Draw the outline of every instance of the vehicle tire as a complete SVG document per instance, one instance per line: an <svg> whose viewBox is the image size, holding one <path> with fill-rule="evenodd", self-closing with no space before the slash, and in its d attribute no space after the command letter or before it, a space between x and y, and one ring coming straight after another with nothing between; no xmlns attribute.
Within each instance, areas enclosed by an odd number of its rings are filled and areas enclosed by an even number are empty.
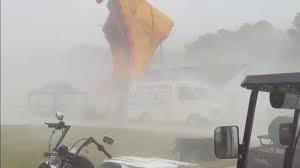
<svg viewBox="0 0 300 168"><path fill-rule="evenodd" d="M186 120L186 124L189 126L199 127L202 126L207 126L209 124L208 120L204 118L197 114L193 114L189 116Z"/></svg>

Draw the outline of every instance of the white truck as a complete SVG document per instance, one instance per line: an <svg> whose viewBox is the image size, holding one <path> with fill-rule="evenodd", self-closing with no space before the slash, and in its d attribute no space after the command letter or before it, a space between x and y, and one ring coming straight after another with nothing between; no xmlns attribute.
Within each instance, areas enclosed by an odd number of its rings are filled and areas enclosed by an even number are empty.
<svg viewBox="0 0 300 168"><path fill-rule="evenodd" d="M202 82L198 81L162 81L154 82L137 82L131 85L129 93L127 108L127 114L130 120L134 120L144 122L152 122L175 123L185 123L191 125L205 125L210 123L209 119L217 120L221 106L214 102L219 102L213 99L213 89L210 89L209 86Z"/></svg>

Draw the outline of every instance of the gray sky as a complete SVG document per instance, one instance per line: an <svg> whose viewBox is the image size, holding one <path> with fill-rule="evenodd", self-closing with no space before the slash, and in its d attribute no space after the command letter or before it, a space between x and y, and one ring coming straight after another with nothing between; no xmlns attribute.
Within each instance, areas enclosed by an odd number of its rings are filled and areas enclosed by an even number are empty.
<svg viewBox="0 0 300 168"><path fill-rule="evenodd" d="M3 72L11 73L16 71L27 72L28 74L35 73L37 69L41 70L64 66L61 60L73 48L79 45L88 45L109 48L101 28L105 21L108 13L105 3L99 5L93 0L89 1L77 0L15 0L11 1L7 0L2 0L1 11L2 51L2 66ZM166 41L164 45L166 52L178 53L183 50L185 44L193 41L197 39L199 35L209 32L214 32L221 28L234 30L245 23L254 23L263 19L269 21L276 27L285 30L291 26L291 23L296 13L300 11L300 0L195 0L149 0L149 2L168 15L174 20L175 24L170 36ZM29 71L30 67L36 67ZM18 70L13 67L19 66ZM49 76L54 76L52 72Z"/></svg>
<svg viewBox="0 0 300 168"><path fill-rule="evenodd" d="M46 59L54 64L59 64L62 55L65 55L69 50L75 46L84 44L98 46L108 47L101 28L105 21L108 13L105 3L99 5L93 0L89 1L77 0L16 0L10 1L6 0L2 0L1 11L2 24L1 25L2 37L1 35L3 63L7 66L5 67L14 66L16 62L28 63L28 67L33 60ZM174 20L175 26L170 36L166 41L164 46L166 50L171 50L174 52L183 50L185 44L193 41L197 39L199 35L209 32L214 32L221 28L224 28L232 30L236 29L244 23L254 23L263 19L268 21L277 27L284 30L291 27L291 23L296 13L300 11L300 0L197 0L149 0L149 2L168 15Z"/></svg>
<svg viewBox="0 0 300 168"><path fill-rule="evenodd" d="M151 0L157 7L169 15L175 22L175 27L171 37L170 37L169 41L176 41L179 39L185 39L180 42L188 42L197 39L198 35L209 32L214 32L222 28L233 30L236 29L245 23L254 23L262 19L271 22L276 27L282 29L286 29L291 26L291 23L296 13L300 11L300 0L225 0L173 0Z"/></svg>
<svg viewBox="0 0 300 168"><path fill-rule="evenodd" d="M70 58L70 50L82 45L103 48L109 48L103 34L101 26L105 22L108 12L105 4L97 4L95 0L88 1L83 0L1 0L1 77L2 89L1 96L5 97L4 101L10 102L19 100L19 102L24 101L25 90L39 86L47 81L65 79L69 80L80 86L82 79L75 75L80 73L92 84L87 87L95 87L99 81L110 72L110 66L104 59L110 59L106 57L97 58L98 55L75 58ZM173 52L182 51L185 44L196 40L199 35L209 32L214 32L222 28L233 30L238 29L243 23L254 23L263 19L269 21L276 27L285 30L291 26L291 23L297 12L300 12L300 0L180 0L148 0L159 9L172 18L175 23L175 26L170 36L163 47ZM82 67L78 66L70 70L78 69L72 74L66 70L67 63L75 59L79 65L84 59L86 66ZM90 61L94 62L92 66L87 63Z"/></svg>
<svg viewBox="0 0 300 168"><path fill-rule="evenodd" d="M100 27L105 21L107 14L107 10L105 4L98 5L94 0L89 1L75 0L25 0L27 1L17 0L11 1L3 0L1 5L3 15L2 16L4 24L0 25L3 26L7 25L8 30L6 38L8 39L7 45L13 47L17 45L24 49L31 49L31 47L55 47L68 48L74 44L89 43L100 45L107 45ZM236 29L242 24L246 22L253 23L262 19L268 20L278 28L285 29L291 26L291 22L294 17L300 10L300 0L203 0L148 0L154 5L173 19L175 24L172 34L168 40L168 43L177 44L182 47L184 43L197 39L198 34L209 32L214 32L221 28ZM27 43L28 39L30 39L30 43Z"/></svg>

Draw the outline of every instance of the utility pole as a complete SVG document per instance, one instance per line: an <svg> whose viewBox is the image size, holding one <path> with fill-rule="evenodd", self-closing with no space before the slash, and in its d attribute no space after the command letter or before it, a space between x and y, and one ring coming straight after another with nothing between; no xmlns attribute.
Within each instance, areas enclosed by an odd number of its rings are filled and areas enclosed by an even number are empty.
<svg viewBox="0 0 300 168"><path fill-rule="evenodd" d="M163 41L160 46L160 55L161 65L165 64L164 63L163 52Z"/></svg>

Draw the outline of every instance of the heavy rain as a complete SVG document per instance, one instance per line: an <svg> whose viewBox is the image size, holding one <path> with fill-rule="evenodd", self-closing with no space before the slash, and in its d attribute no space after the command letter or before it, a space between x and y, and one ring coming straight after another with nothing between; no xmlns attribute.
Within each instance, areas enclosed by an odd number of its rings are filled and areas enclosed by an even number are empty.
<svg viewBox="0 0 300 168"><path fill-rule="evenodd" d="M142 168L169 168L186 167L209 168L251 167L266 168L299 168L300 153L298 140L300 135L298 122L300 105L300 1L296 0L283 1L277 0L218 1L192 0L188 1L168 0L98 0L94 1L64 0L15 1L1 0L1 167L6 168L37 167L42 168L84 168L88 167L113 168L133 167ZM279 90L289 96L290 102L275 108L270 103L269 93L259 93L255 115L251 124L251 89L273 93ZM236 137L231 143L237 146L230 155L218 155L219 132L227 128ZM250 86L244 78L262 74L287 74L287 76L274 76L257 78L272 81L260 86L258 81ZM283 139L280 130L288 129L289 135L287 139ZM252 132L249 138L250 145L244 144L248 132ZM78 150L82 144L82 149L78 155L70 149ZM286 78L286 85L276 85Z"/></svg>

